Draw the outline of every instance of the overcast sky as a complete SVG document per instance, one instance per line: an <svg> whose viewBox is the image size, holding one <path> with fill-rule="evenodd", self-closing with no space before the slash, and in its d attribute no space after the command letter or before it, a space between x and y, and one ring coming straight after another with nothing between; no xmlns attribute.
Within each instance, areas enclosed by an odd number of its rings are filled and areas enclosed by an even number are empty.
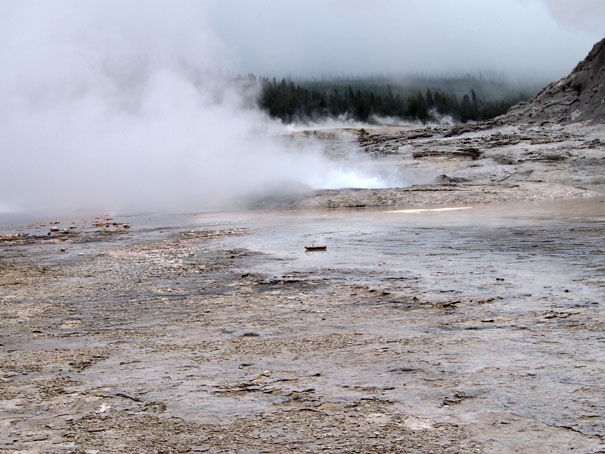
<svg viewBox="0 0 605 454"><path fill-rule="evenodd" d="M303 75L324 75L427 72L432 73L495 71L516 75L557 78L569 72L588 52L594 43L605 36L605 0L296 0L218 0L208 3L209 23L215 35L229 50L241 67L256 73Z"/></svg>
<svg viewBox="0 0 605 454"><path fill-rule="evenodd" d="M47 60L56 57L58 41L63 48L75 49L74 40L83 54L69 56L62 51L58 58L73 59L74 64L86 64L84 54L102 50L111 54L107 58L135 57L140 61L146 57L139 50L151 47L161 54L178 53L177 57L208 66L266 75L314 76L389 73L451 73L493 71L519 76L556 79L568 73L588 52L593 44L605 36L605 0L195 0L0 0L0 51L9 49L11 59Z"/></svg>

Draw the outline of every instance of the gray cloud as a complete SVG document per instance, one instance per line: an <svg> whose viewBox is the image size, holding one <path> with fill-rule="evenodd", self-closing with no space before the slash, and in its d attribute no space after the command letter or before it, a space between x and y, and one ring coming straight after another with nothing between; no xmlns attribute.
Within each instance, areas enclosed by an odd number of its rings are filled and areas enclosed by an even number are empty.
<svg viewBox="0 0 605 454"><path fill-rule="evenodd" d="M586 32L591 35L595 33L605 36L605 2L602 0L577 0L573 1L565 0L543 0L546 4L553 17L562 25L573 28L580 31Z"/></svg>

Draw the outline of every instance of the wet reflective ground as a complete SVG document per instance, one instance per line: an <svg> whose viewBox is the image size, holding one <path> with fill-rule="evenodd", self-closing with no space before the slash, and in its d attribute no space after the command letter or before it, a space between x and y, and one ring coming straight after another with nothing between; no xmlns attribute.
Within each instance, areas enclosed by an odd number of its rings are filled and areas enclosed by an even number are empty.
<svg viewBox="0 0 605 454"><path fill-rule="evenodd" d="M214 215L204 215L197 218L202 226L217 228L235 226L247 229L248 235L223 240L223 247L248 249L265 254L254 269L275 276L282 276L292 271L303 273L319 273L334 280L349 283L379 284L395 290L416 285L418 290L432 291L437 295L483 296L491 295L499 289L543 296L564 292L559 298L570 300L572 291L575 299L583 290L585 280L595 284L598 290L605 264L605 259L602 253L605 218L605 204L599 200L579 201L463 207L451 211L433 210L369 210L268 213L259 212L227 214L224 221L213 219ZM327 252L305 252L304 245L327 245Z"/></svg>
<svg viewBox="0 0 605 454"><path fill-rule="evenodd" d="M476 206L454 211L347 210L284 212L241 212L159 217L146 215L115 219L133 225L129 232L84 231L63 241L42 235L3 242L0 286L3 399L1 448L7 452L69 452L74 449L131 452L261 452L265 451L402 452L598 452L603 449L603 415L605 263L604 245L605 203L604 198L534 204ZM305 252L304 245L327 245L326 252Z"/></svg>
<svg viewBox="0 0 605 454"><path fill-rule="evenodd" d="M477 207L452 211L409 211L385 210L369 211L234 215L228 221L251 230L248 236L224 239L223 247L256 250L265 255L243 263L242 272L251 269L279 279L290 276L328 280L332 283L367 285L381 297L367 304L375 304L378 318L365 321L363 327L394 338L422 336L429 345L408 352L402 369L412 369L419 363L432 363L444 380L452 379L461 400L472 399L462 419L476 412L485 415L503 412L591 435L603 436L604 401L589 394L603 392L603 304L605 300L605 255L604 250L605 202L601 200L538 203ZM423 396L430 396L434 385L412 379L418 388L412 399L426 417L450 415L458 423L460 416L447 405L430 410L423 405ZM401 385L401 377L385 376L383 363L369 361L361 374L375 385ZM304 245L326 244L327 252L304 252ZM410 382L405 391L388 393L409 404ZM442 312L413 312L428 305L440 308ZM405 329L397 326L404 319Z"/></svg>

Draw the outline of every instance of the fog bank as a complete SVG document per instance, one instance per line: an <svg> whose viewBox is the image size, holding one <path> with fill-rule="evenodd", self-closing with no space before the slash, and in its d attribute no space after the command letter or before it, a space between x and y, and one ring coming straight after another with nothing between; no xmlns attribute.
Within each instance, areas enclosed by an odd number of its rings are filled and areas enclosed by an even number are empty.
<svg viewBox="0 0 605 454"><path fill-rule="evenodd" d="M327 187L336 185L377 184L375 179L332 164L321 156L319 144L308 141L303 144L279 138L287 128L269 119L254 105L255 85L234 79L233 64L222 44L209 30L205 5L196 1L160 2L141 1L61 2L5 2L1 22L0 63L4 69L0 76L0 106L2 166L0 170L0 206L4 210L139 210L143 209L186 210L227 208L248 195L294 186Z"/></svg>
<svg viewBox="0 0 605 454"><path fill-rule="evenodd" d="M486 72L501 73L513 78L523 78L556 80L565 75L587 54L593 44L605 35L605 3L601 0L452 0L376 0L371 2L358 0L307 0L303 2L267 0L209 1L213 30L238 58L241 65L253 72L308 77L414 73L433 74L460 74Z"/></svg>

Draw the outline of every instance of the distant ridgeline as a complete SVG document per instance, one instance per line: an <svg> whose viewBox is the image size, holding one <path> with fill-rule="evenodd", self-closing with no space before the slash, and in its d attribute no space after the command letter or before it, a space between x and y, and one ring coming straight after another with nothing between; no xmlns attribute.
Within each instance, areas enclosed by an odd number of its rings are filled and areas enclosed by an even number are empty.
<svg viewBox="0 0 605 454"><path fill-rule="evenodd" d="M377 117L389 117L404 120L436 121L445 116L450 116L454 121L465 122L472 120L487 120L506 113L509 108L519 102L528 100L541 86L540 84L527 84L522 86L492 79L488 80L468 76L461 78L409 78L394 82L390 80L377 78L359 79L337 79L329 81L303 81L296 83L290 80L260 78L262 88L259 100L259 105L272 116L288 123L295 121L315 121L342 116L367 123Z"/></svg>

